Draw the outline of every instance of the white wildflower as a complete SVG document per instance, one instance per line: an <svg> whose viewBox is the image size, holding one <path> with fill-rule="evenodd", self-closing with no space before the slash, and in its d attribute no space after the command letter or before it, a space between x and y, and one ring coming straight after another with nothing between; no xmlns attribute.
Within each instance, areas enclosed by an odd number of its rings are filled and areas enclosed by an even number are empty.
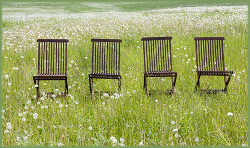
<svg viewBox="0 0 250 148"><path fill-rule="evenodd" d="M175 129L172 131L177 132L178 132L178 129Z"/></svg>
<svg viewBox="0 0 250 148"><path fill-rule="evenodd" d="M93 129L91 125L88 129L91 130Z"/></svg>
<svg viewBox="0 0 250 148"><path fill-rule="evenodd" d="M199 142L199 138L197 136L195 139L195 142L199 143L197 142Z"/></svg>
<svg viewBox="0 0 250 148"><path fill-rule="evenodd" d="M9 133L9 130L5 130L4 133Z"/></svg>
<svg viewBox="0 0 250 148"><path fill-rule="evenodd" d="M22 139L19 137L17 137L16 140L19 141Z"/></svg>
<svg viewBox="0 0 250 148"><path fill-rule="evenodd" d="M109 97L109 94L107 93L103 93L104 98L105 97Z"/></svg>
<svg viewBox="0 0 250 148"><path fill-rule="evenodd" d="M28 99L27 104L30 104L31 102L31 100L29 100Z"/></svg>
<svg viewBox="0 0 250 148"><path fill-rule="evenodd" d="M117 141L116 138L112 136L110 139L114 145L115 143L116 145Z"/></svg>
<svg viewBox="0 0 250 148"><path fill-rule="evenodd" d="M227 116L233 116L233 113L229 112L228 111Z"/></svg>
<svg viewBox="0 0 250 148"><path fill-rule="evenodd" d="M33 115L33 119L37 119L38 115L39 114L35 113Z"/></svg>
<svg viewBox="0 0 250 148"><path fill-rule="evenodd" d="M11 130L12 128L12 126L10 122L7 122L7 129Z"/></svg>
<svg viewBox="0 0 250 148"><path fill-rule="evenodd" d="M122 138L120 138L120 142L123 143L125 140Z"/></svg>
<svg viewBox="0 0 250 148"><path fill-rule="evenodd" d="M138 144L141 146L143 146L143 141L142 141Z"/></svg>

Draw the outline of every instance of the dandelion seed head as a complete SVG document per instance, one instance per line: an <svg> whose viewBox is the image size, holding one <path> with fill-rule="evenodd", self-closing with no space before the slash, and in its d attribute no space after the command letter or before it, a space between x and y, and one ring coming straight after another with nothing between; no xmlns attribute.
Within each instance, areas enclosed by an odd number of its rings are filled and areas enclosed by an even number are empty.
<svg viewBox="0 0 250 148"><path fill-rule="evenodd" d="M197 136L195 139L195 142L199 143L197 142L199 142L199 138Z"/></svg>
<svg viewBox="0 0 250 148"><path fill-rule="evenodd" d="M33 119L37 119L38 118L38 114L36 113L33 114Z"/></svg>
<svg viewBox="0 0 250 148"><path fill-rule="evenodd" d="M107 93L103 93L104 98L105 97L109 97L109 94Z"/></svg>
<svg viewBox="0 0 250 148"><path fill-rule="evenodd" d="M227 116L233 116L233 113L229 112L228 111Z"/></svg>
<svg viewBox="0 0 250 148"><path fill-rule="evenodd" d="M88 126L90 127L87 129L92 130L93 129L92 126Z"/></svg>
<svg viewBox="0 0 250 148"><path fill-rule="evenodd" d="M9 130L5 130L4 132L5 134L9 133Z"/></svg>
<svg viewBox="0 0 250 148"><path fill-rule="evenodd" d="M4 75L4 76L7 80L9 77L9 75Z"/></svg>
<svg viewBox="0 0 250 148"><path fill-rule="evenodd" d="M143 142L142 140L139 144L139 146L143 146Z"/></svg>
<svg viewBox="0 0 250 148"><path fill-rule="evenodd" d="M19 137L17 137L16 140L19 141L22 139Z"/></svg>
<svg viewBox="0 0 250 148"><path fill-rule="evenodd" d="M7 122L7 129L11 130L12 128L12 126L10 122Z"/></svg>
<svg viewBox="0 0 250 148"><path fill-rule="evenodd" d="M123 143L125 140L122 138L120 138L120 142Z"/></svg>

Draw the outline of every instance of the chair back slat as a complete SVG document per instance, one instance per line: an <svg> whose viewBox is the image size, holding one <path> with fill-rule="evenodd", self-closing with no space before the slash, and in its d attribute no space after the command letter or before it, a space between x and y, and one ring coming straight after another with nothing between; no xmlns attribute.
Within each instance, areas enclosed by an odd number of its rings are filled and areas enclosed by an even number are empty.
<svg viewBox="0 0 250 148"><path fill-rule="evenodd" d="M92 74L104 74L119 75L120 73L120 43L123 41L119 39L91 39L92 43Z"/></svg>
<svg viewBox="0 0 250 148"><path fill-rule="evenodd" d="M171 45L171 41L172 37L148 37L140 39L143 41L144 64L144 71L145 73L152 72L167 72L172 71L172 64Z"/></svg>
<svg viewBox="0 0 250 148"><path fill-rule="evenodd" d="M196 37L194 38L195 42L196 54L196 59L197 71L225 71L224 58L223 43L224 37Z"/></svg>
<svg viewBox="0 0 250 148"><path fill-rule="evenodd" d="M67 75L67 44L68 40L66 39L39 39L37 40L38 44L38 75Z"/></svg>

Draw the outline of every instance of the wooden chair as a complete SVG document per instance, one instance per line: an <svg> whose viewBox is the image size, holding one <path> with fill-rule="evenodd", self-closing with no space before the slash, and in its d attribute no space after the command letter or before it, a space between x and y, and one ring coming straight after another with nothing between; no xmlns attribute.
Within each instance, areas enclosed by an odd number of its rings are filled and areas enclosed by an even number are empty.
<svg viewBox="0 0 250 148"><path fill-rule="evenodd" d="M231 78L231 76L233 73L233 71L225 71L224 55L223 44L224 37L195 37L194 40L195 40L196 56L197 76L197 80L195 88L196 92L198 87L199 89L200 87L200 78L202 75L211 76L224 76L224 81L225 85L224 89L201 89L201 92L212 93L216 93L221 91L227 93L227 87Z"/></svg>
<svg viewBox="0 0 250 148"><path fill-rule="evenodd" d="M172 69L172 64L171 45L171 41L172 37L148 37L140 39L143 41L144 64L144 86L146 93L147 94L148 94L147 85L147 77L171 77L172 79L172 89L167 89L166 95L167 94L173 94L174 92L177 75L177 72L173 72Z"/></svg>
<svg viewBox="0 0 250 148"><path fill-rule="evenodd" d="M36 86L37 96L37 101L40 96L39 89L39 81L44 80L64 80L65 82L65 91L63 95L64 97L68 93L67 72L67 44L68 40L66 39L39 39L37 40L38 44L38 75L33 77L34 82Z"/></svg>
<svg viewBox="0 0 250 148"><path fill-rule="evenodd" d="M123 41L120 39L91 39L92 43L92 72L89 76L90 93L92 94L93 92L92 87L93 89L93 80L94 78L103 79L118 79L118 90L119 92L121 88L121 84L120 65L120 43Z"/></svg>

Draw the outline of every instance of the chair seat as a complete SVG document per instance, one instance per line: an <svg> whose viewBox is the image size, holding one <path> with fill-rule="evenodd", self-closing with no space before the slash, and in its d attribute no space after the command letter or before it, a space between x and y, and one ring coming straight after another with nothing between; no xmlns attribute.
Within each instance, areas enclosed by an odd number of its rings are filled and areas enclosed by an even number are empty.
<svg viewBox="0 0 250 148"><path fill-rule="evenodd" d="M36 80L66 80L67 79L67 75L39 75L37 76L33 76L33 79Z"/></svg>
<svg viewBox="0 0 250 148"><path fill-rule="evenodd" d="M144 73L144 76L147 77L173 77L177 75L177 72L167 71L163 71L161 72L150 72Z"/></svg>
<svg viewBox="0 0 250 148"><path fill-rule="evenodd" d="M203 75L207 75L222 76L229 76L233 74L233 71L197 71L198 74Z"/></svg>
<svg viewBox="0 0 250 148"><path fill-rule="evenodd" d="M96 78L109 79L121 79L121 75L119 74L89 74L89 78Z"/></svg>

